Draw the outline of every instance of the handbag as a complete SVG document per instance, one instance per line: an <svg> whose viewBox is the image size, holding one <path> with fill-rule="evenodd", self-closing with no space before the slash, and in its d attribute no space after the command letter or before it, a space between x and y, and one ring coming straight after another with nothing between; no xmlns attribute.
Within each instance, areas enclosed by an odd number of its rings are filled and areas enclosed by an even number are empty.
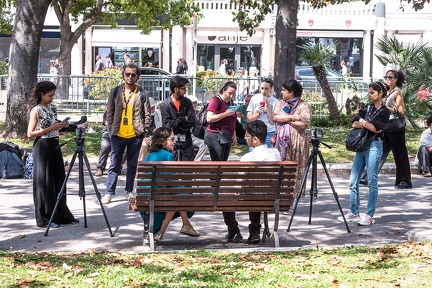
<svg viewBox="0 0 432 288"><path fill-rule="evenodd" d="M385 133L392 133L396 132L403 131L406 125L405 120L405 116L401 114L393 114L391 115L395 117L394 118L389 120L387 124L384 126L383 131Z"/></svg>
<svg viewBox="0 0 432 288"><path fill-rule="evenodd" d="M223 145L224 144L228 144L233 142L232 137L232 136L229 130L218 130L218 140L219 144Z"/></svg>
<svg viewBox="0 0 432 288"><path fill-rule="evenodd" d="M353 128L348 135L345 140L346 149L349 151L358 152L363 152L367 150L371 144L375 139L376 135L373 136L369 138L368 135L368 130L363 128Z"/></svg>

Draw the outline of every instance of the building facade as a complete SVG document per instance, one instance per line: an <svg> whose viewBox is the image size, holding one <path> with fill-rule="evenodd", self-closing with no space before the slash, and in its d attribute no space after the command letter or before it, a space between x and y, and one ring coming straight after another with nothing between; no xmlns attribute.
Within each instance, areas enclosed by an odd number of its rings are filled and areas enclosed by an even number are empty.
<svg viewBox="0 0 432 288"><path fill-rule="evenodd" d="M123 56L126 52L140 66L151 65L174 73L178 58L185 58L189 67L189 73L205 70L217 70L222 60L228 59L227 67L236 71L241 66L248 71L257 70L263 76L272 74L275 57L275 13L266 17L253 36L249 36L244 32L240 31L236 22L230 21L233 17L232 12L237 10L237 6L228 0L216 1L196 1L204 16L194 25L186 27L175 27L168 31L155 28L150 34L144 35L131 23L120 23L119 27L114 29L101 25L96 25L88 29L82 39L75 46L72 53L72 74L90 74L93 69L96 55L101 55L102 59L109 53L115 66L123 65ZM341 70L340 63L343 59L354 76L366 79L382 77L385 68L376 59L374 55L380 53L375 46L379 38L385 35L393 36L407 44L432 43L432 4L426 4L424 9L416 12L407 4L402 11L399 1L389 0L376 0L366 5L360 0L314 10L308 3L300 2L298 12L297 45L311 41L320 41L330 45L339 42L331 63L333 70ZM48 11L42 42L39 69L39 73L49 73L50 60L58 55L60 33L54 11ZM9 55L10 36L0 34L0 61ZM298 61L297 65L305 64Z"/></svg>

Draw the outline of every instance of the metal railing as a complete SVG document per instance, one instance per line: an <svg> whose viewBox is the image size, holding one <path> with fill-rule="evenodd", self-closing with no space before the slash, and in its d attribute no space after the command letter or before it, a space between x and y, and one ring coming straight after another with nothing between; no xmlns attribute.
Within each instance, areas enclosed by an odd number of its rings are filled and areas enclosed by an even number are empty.
<svg viewBox="0 0 432 288"><path fill-rule="evenodd" d="M57 85L56 95L54 101L58 108L58 112L62 114L67 113L79 113L88 115L95 114L101 114L105 111L107 99L109 95L110 90L121 83L118 79L106 77L74 75L66 76L57 76L40 74L37 81L49 80ZM206 103L214 96L218 94L219 89L228 81L232 81L239 85L239 81L243 81L243 85L248 85L249 92L253 89L258 89L261 78L233 78L221 77L195 78L189 77L190 82L188 93L196 96L200 103ZM339 80L329 80L329 84L339 107L344 108L347 98L351 98L355 95L362 98L367 96L368 84L359 79L354 78L350 78L349 81L341 79ZM312 106L314 115L324 116L328 114L327 104L322 89L317 81L313 79L300 80L304 90L302 98ZM158 104L171 94L169 84L171 76L147 75L138 80L139 84L143 86ZM0 119L4 119L6 113L7 81L7 75L0 75ZM235 102L241 104L240 95L237 95ZM274 93L279 96L279 90ZM194 82L197 87L192 87Z"/></svg>

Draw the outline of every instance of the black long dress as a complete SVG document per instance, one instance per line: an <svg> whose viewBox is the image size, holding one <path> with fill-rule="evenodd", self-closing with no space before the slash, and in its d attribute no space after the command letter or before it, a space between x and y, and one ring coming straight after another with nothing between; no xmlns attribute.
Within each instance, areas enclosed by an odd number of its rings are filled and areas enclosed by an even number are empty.
<svg viewBox="0 0 432 288"><path fill-rule="evenodd" d="M61 151L58 147L59 143L58 131L54 131L48 135L44 135L36 141L33 150L33 158L34 162L33 171L33 197L34 201L36 222L38 227L45 227L48 223L52 215L57 198L57 196L60 191L65 178L65 172L63 159ZM44 107L40 105L36 106L38 118L38 126L42 128L49 127L53 121L57 121L56 111L55 106L50 104L49 111ZM66 203L66 195L64 194L61 199L55 216L52 221L57 224L70 224L76 220L70 211Z"/></svg>

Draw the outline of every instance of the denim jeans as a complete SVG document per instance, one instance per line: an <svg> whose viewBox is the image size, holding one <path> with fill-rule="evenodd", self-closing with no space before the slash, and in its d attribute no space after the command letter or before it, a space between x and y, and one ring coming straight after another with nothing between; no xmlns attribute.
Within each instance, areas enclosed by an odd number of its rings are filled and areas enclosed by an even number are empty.
<svg viewBox="0 0 432 288"><path fill-rule="evenodd" d="M378 193L378 168L382 153L382 142L378 140L372 142L368 150L361 152L357 152L354 159L350 176L349 188L350 190L350 211L355 214L359 214L360 205L359 184L363 170L366 166L368 177L368 185L369 189L367 209L366 214L370 216L374 216L375 212Z"/></svg>
<svg viewBox="0 0 432 288"><path fill-rule="evenodd" d="M103 170L101 171L105 171L106 166L108 157L111 150L111 139L109 138L103 137L101 142L101 146L99 155L99 159L98 163L97 168ZM121 166L123 166L127 159L127 157L126 150L125 152L122 159Z"/></svg>
<svg viewBox="0 0 432 288"><path fill-rule="evenodd" d="M133 190L135 177L137 169L138 158L142 143L143 139L143 135L131 138L124 138L116 136L112 136L111 141L111 161L107 177L107 185L106 194L115 195L116 188L118 176L121 171L121 164L122 158L124 151L127 146L127 164L126 183L125 192L132 192Z"/></svg>

